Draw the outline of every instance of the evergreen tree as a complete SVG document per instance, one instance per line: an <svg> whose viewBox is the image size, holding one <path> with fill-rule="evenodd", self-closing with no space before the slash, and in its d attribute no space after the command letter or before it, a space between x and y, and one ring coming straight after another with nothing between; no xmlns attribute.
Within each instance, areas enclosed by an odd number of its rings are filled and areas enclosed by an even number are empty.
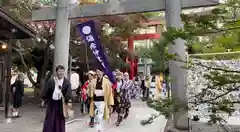
<svg viewBox="0 0 240 132"><path fill-rule="evenodd" d="M187 49L185 50L190 54L204 54L209 53L206 55L193 55L191 56L200 59L220 60L233 59L237 59L240 43L240 38L239 34L240 30L239 15L238 17L240 6L239 8L240 0L229 0L224 3L208 11L201 13L182 14L182 20L184 24L184 28L182 29L168 28L166 32L163 33L163 38L153 45L153 46L148 52L149 57L156 63L158 67L162 67L169 60L181 61L176 54L167 54L167 46L173 43L174 39L181 38L186 40ZM225 122L221 114L224 113L231 115L236 109L236 104L240 103L239 97L236 97L234 100L229 97L232 93L239 91L240 71L227 66L223 66L210 63L204 63L200 61L193 61L189 58L185 68L200 67L209 72L204 74L204 78L208 82L206 87L202 87L199 92L192 96L189 96L189 106L194 106L190 108L185 108L177 101L170 98L157 100L148 101L148 105L163 114L167 117L171 117L172 113L176 111L180 111L183 109L190 109L188 110L196 109L200 105L207 104L209 111L209 123ZM143 125L151 123L154 118L152 117L147 120L140 121ZM213 53L215 54L208 54Z"/></svg>

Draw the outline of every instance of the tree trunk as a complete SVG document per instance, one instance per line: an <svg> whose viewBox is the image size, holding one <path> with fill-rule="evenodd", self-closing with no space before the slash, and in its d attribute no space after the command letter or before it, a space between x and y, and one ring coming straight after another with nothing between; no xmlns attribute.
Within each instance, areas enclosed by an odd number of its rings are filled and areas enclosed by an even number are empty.
<svg viewBox="0 0 240 132"><path fill-rule="evenodd" d="M2 101L0 105L3 106L5 105L5 98L4 94L5 96L6 86L6 57L5 54L3 58L2 59L2 63L3 61L2 66L2 72L1 76L2 76L1 80L2 86L1 84L2 88L2 92L1 90L2 97L1 95L1 101Z"/></svg>
<svg viewBox="0 0 240 132"><path fill-rule="evenodd" d="M34 97L39 97L41 89L45 86L46 76L48 63L49 61L48 53L49 51L49 47L50 43L48 44L47 44L44 50L43 64L41 68L42 69L38 69L38 74L37 81L38 85L34 91L36 91L34 95L36 96Z"/></svg>
<svg viewBox="0 0 240 132"><path fill-rule="evenodd" d="M16 51L17 51L20 56L21 61L24 66L24 70L27 74L27 76L30 82L31 82L34 87L36 87L37 84L36 83L33 79L32 76L32 72L31 74L30 69L27 65L24 59L24 56L20 53L22 52L18 52L20 51L15 48L12 48Z"/></svg>
<svg viewBox="0 0 240 132"><path fill-rule="evenodd" d="M4 69L3 71L4 66L3 68L3 62L0 62L0 104L2 104L3 100L3 87L4 87L3 82L4 80L3 73Z"/></svg>
<svg viewBox="0 0 240 132"><path fill-rule="evenodd" d="M40 76L41 74L40 83L40 87L39 88L41 92L42 88L44 88L46 79L47 68L48 66L49 58L48 54L49 56L49 49L50 43L48 43L45 48L44 51L43 65L42 66Z"/></svg>

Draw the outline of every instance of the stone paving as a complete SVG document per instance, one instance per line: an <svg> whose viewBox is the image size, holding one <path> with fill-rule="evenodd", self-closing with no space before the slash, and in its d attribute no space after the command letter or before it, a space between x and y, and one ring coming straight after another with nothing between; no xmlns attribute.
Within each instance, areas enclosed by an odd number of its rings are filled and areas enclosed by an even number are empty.
<svg viewBox="0 0 240 132"><path fill-rule="evenodd" d="M163 116L158 117L153 123L145 126L140 125L140 121L148 118L154 111L146 106L143 102L139 101L133 101L132 105L131 112L128 119L124 121L120 127L116 127L114 124L116 120L116 115L114 114L110 120L110 123L106 122L105 125L106 130L103 132L133 132L131 131L140 132L163 132L167 121ZM21 115L23 116L19 119L13 121L13 123L9 124L4 123L4 111L0 109L0 132L42 132L42 126L45 115L45 109L38 108L38 104L36 103L30 103L24 104L21 110ZM96 132L96 129L88 127L89 116L80 116L79 111L79 105L75 104L74 107L76 113L77 119L67 122L67 132ZM204 123L200 122L192 122L192 132L223 132L223 129L220 129L220 126L216 125L209 126ZM239 119L231 118L228 123L232 125L227 125L227 129L231 132L240 132L239 124L240 120ZM237 125L239 126L234 126Z"/></svg>
<svg viewBox="0 0 240 132"><path fill-rule="evenodd" d="M35 106L32 104L26 104L21 110L21 115L22 117L18 119L14 120L13 121L12 123L8 124L4 123L4 111L0 111L0 121L1 119L0 126L0 131L3 132L40 132L39 129L41 128L44 117L45 109L42 109L38 108L35 104Z"/></svg>
<svg viewBox="0 0 240 132"><path fill-rule="evenodd" d="M155 112L155 111L147 107L143 102L137 101L133 101L132 104L131 113L130 113L128 118L125 120L124 121L122 125L118 127L115 126L116 116L117 115L113 115L109 123L106 120L104 127L105 127L105 131L104 132L148 132L164 132L164 129L167 122L167 119L166 119L162 116L159 117L151 124L144 126L143 127L140 123L141 120L149 119L148 118L151 114ZM89 128L87 122L88 124L89 119L88 117L84 117L86 118L76 119L75 122L71 122L68 124L67 125L67 132L80 132L78 131L85 132L96 132L96 129L94 128Z"/></svg>
<svg viewBox="0 0 240 132"><path fill-rule="evenodd" d="M0 108L0 132L41 132L43 124L44 119L45 117L45 113L46 109L42 108L39 108L39 102L29 101L31 99L28 99L23 101L23 106L20 110L21 118L14 120L12 120L12 123L8 124L4 122L4 110L1 110ZM75 104L74 107L75 111L78 112L79 112L79 105ZM79 116L79 113L78 114Z"/></svg>
<svg viewBox="0 0 240 132"><path fill-rule="evenodd" d="M163 130L165 126L167 120L163 117L162 116L156 119L154 123L149 125L143 126L141 126L140 121L144 119L147 119L149 115L151 115L154 111L146 106L143 102L139 101L133 101L131 112L131 113L128 119L124 121L124 122L121 126L117 128L114 124L116 119L116 115L113 115L108 125L108 121L105 125L106 129L104 132L128 132L132 131L145 132L149 131L149 130L153 132L163 132ZM38 103L34 102L36 103L30 103L24 104L22 108L21 109L21 118L15 120L10 124L8 124L4 123L4 111L0 109L0 132L41 132L42 130L43 121L45 117L45 109L39 108L38 107ZM80 116L79 105L75 104L74 107L76 113L75 114L77 118L71 122L72 121L68 121L66 127L67 125L67 131L65 132L96 132L96 129L92 128L88 128L88 124L89 118L88 116Z"/></svg>

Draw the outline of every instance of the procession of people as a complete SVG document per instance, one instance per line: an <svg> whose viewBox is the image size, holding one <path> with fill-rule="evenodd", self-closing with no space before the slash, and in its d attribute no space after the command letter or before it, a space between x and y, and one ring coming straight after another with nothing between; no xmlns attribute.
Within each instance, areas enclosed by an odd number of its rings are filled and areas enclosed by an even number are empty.
<svg viewBox="0 0 240 132"><path fill-rule="evenodd" d="M114 113L117 117L115 123L116 127L120 126L128 117L131 112L131 100L141 99L145 101L149 99L150 84L151 82L150 76L145 76L141 73L140 75L130 79L128 72L122 72L118 70L114 71L113 74L116 82L113 84L108 77L103 71L102 69L91 70L86 73L86 75L88 78L82 86L76 81L80 81L78 75L77 79L79 80L74 80L74 78L67 79L64 75L65 69L62 65L56 66L56 75L52 77L48 80L44 89L41 95L42 99L47 101L47 108L45 120L43 130L43 132L65 132L65 122L67 117L68 119L71 115L73 98L73 92L80 92L76 95L80 95L79 102L81 106L80 113L88 113L89 117L89 127L94 128L99 132L102 132L104 129L104 122L109 120L109 119ZM156 82L156 92L160 92L161 87L162 83L162 76ZM70 77L76 77L76 72L71 72L75 75ZM159 96L159 93L156 93L156 96ZM75 89L78 87L78 90Z"/></svg>

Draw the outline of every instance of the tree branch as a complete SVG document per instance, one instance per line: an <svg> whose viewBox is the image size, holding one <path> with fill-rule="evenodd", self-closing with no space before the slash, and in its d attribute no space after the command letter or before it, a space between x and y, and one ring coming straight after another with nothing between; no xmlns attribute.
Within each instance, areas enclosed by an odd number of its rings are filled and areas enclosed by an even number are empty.
<svg viewBox="0 0 240 132"><path fill-rule="evenodd" d="M213 67L207 66L199 62L198 63L194 63L194 64L204 67L208 69L217 70L225 72L234 73L240 73L240 71L230 70L225 69L221 68Z"/></svg>
<svg viewBox="0 0 240 132"><path fill-rule="evenodd" d="M238 87L232 88L234 89L228 88L229 90L228 91L217 96L213 98L206 100L202 100L194 102L190 102L188 103L193 103L198 105L204 103L208 103L218 99L219 98L220 98L234 91L238 91L240 87L240 86L236 86Z"/></svg>
<svg viewBox="0 0 240 132"><path fill-rule="evenodd" d="M21 49L18 49L13 47L13 51L14 50L19 54L20 58L21 61L24 66L24 70L26 71L27 75L28 78L31 83L35 86L38 84L33 80L32 76L32 72L31 74L30 69L27 65L21 52L20 53Z"/></svg>

